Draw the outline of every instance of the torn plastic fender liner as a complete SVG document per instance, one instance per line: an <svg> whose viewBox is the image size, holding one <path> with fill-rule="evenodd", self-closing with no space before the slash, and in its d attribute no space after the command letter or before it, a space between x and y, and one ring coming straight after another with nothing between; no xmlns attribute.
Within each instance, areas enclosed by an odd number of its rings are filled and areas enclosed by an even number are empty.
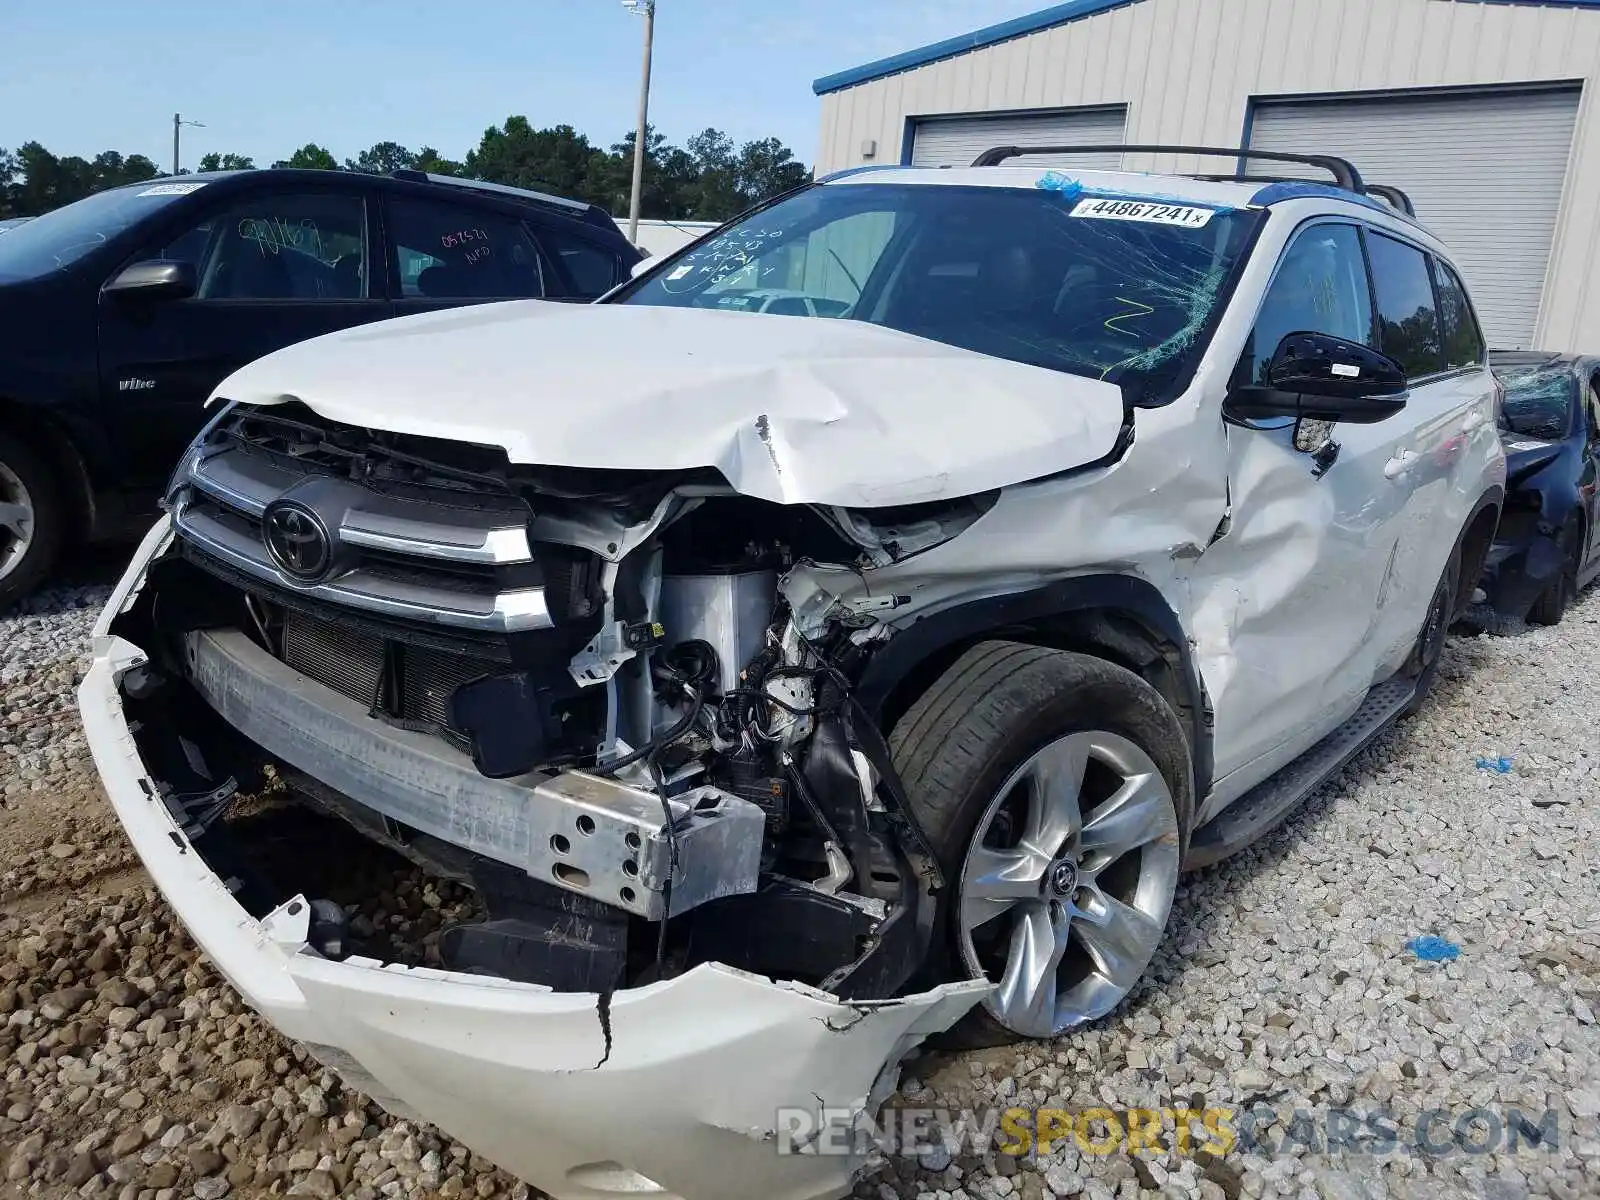
<svg viewBox="0 0 1600 1200"><path fill-rule="evenodd" d="M1211 783L1212 736L1206 717L1210 705L1187 634L1176 613L1154 585L1137 577L1109 574L1089 574L1063 579L1035 588L961 603L911 624L878 649L863 672L856 695L869 712L879 714L894 691L919 664L946 648L993 630L1091 610L1112 610L1130 615L1178 648L1187 711L1193 717L1189 728L1197 795Z"/></svg>

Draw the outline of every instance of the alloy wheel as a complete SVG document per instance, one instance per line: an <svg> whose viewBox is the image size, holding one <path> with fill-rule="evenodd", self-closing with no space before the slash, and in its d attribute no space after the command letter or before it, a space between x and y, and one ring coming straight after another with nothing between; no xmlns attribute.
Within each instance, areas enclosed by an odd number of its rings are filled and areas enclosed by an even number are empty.
<svg viewBox="0 0 1600 1200"><path fill-rule="evenodd" d="M35 526L35 514L32 499L19 476L4 463L0 461L0 581L5 578L20 565L33 541Z"/></svg>
<svg viewBox="0 0 1600 1200"><path fill-rule="evenodd" d="M996 1020L1020 1035L1045 1038L1109 1013L1130 991L1148 966L1163 936L1179 872L1178 820L1171 791L1153 760L1131 740L1105 730L1070 733L1042 747L1011 774L978 822L961 870L958 892L957 942L967 969L999 984L985 1004Z"/></svg>

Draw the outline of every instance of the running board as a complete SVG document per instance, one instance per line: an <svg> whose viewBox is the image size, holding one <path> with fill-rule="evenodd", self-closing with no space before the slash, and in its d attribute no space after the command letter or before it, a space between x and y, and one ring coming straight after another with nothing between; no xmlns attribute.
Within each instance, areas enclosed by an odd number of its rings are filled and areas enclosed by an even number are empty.
<svg viewBox="0 0 1600 1200"><path fill-rule="evenodd" d="M1395 676L1371 689L1354 715L1306 752L1230 804L1195 833L1182 866L1185 871L1207 867L1242 850L1282 822L1302 802L1396 720L1415 693L1415 680Z"/></svg>

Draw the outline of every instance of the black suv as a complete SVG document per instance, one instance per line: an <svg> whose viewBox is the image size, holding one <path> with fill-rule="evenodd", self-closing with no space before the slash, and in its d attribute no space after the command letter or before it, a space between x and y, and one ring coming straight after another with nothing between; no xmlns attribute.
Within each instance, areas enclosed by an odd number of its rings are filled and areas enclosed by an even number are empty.
<svg viewBox="0 0 1600 1200"><path fill-rule="evenodd" d="M205 421L204 401L228 372L263 354L316 335L387 317L497 299L591 300L625 278L640 256L605 212L583 203L519 189L405 171L388 176L298 170L257 170L170 178L108 190L9 230L0 239L0 609L40 583L65 542L122 537L153 518L161 488L185 446Z"/></svg>

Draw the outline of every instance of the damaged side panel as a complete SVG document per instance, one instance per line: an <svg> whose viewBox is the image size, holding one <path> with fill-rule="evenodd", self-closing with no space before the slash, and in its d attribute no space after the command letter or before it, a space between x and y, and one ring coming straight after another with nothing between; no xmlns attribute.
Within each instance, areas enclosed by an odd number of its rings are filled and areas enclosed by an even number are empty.
<svg viewBox="0 0 1600 1200"><path fill-rule="evenodd" d="M895 629L963 602L1022 591L1087 571L1118 570L1153 583L1186 627L1191 624L1190 576L1195 558L1204 550L1227 511L1226 446L1221 423L1196 414L1205 388L1199 383L1171 406L1140 412L1136 436L1122 457L1109 465L1009 489L959 537L866 573L835 565L805 563L790 571L782 591L804 626L819 627L829 612L842 612Z"/></svg>

